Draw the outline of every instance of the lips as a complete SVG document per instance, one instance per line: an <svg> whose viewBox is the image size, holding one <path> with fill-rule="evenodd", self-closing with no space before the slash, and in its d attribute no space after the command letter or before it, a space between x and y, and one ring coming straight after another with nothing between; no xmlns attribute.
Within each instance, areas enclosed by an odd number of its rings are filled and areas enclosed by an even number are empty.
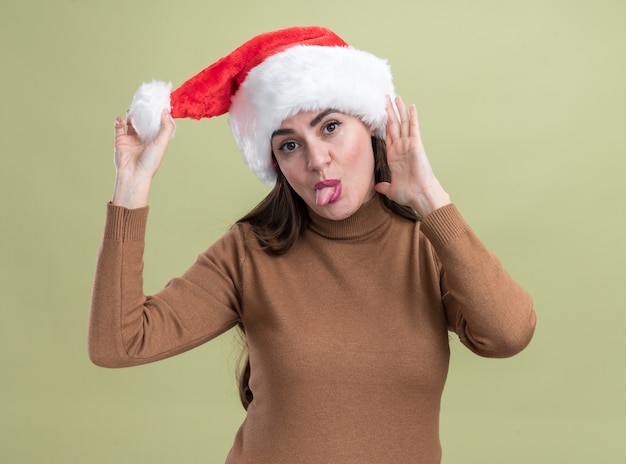
<svg viewBox="0 0 626 464"><path fill-rule="evenodd" d="M341 196L342 190L342 185L340 180L336 179L327 179L316 183L314 187L316 192L316 206L324 206L328 204L336 202Z"/></svg>

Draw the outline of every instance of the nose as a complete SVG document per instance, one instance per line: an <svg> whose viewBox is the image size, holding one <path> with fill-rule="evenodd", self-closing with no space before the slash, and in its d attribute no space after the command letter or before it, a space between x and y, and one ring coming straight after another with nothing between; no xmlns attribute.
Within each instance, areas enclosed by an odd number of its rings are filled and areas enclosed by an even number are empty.
<svg viewBox="0 0 626 464"><path fill-rule="evenodd" d="M307 148L307 169L314 171L318 171L323 170L327 166L331 159L331 156L327 146L321 142L317 141L309 142Z"/></svg>

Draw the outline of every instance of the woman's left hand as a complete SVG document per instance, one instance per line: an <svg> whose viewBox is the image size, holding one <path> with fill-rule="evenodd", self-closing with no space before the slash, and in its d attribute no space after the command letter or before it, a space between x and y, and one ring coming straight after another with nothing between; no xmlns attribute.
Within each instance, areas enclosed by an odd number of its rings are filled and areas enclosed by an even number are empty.
<svg viewBox="0 0 626 464"><path fill-rule="evenodd" d="M399 204L412 207L423 218L435 210L450 203L450 197L444 190L435 176L429 162L422 142L416 109L415 105L411 105L408 112L403 101L399 96L395 100L399 115L395 111L388 96L387 110L388 118L386 133L387 161L391 172L391 182L381 182L376 185L376 190L380 193Z"/></svg>

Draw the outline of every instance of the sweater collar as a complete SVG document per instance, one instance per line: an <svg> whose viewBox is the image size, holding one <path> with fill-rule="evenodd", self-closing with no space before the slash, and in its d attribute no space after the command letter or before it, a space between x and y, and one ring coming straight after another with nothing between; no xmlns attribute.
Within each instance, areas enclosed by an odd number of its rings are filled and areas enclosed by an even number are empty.
<svg viewBox="0 0 626 464"><path fill-rule="evenodd" d="M361 206L354 214L343 220L332 220L322 217L310 210L309 211L310 222L308 228L317 234L330 239L353 239L367 236L382 227L390 221L393 213L384 206L381 196L376 193L373 198Z"/></svg>

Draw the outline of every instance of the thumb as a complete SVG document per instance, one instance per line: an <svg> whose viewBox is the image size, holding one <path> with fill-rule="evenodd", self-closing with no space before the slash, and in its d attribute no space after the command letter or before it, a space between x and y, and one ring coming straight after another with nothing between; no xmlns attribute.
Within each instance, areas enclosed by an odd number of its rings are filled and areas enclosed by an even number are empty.
<svg viewBox="0 0 626 464"><path fill-rule="evenodd" d="M375 189L377 192L386 196L390 193L391 188L391 184L388 182L380 182L375 185Z"/></svg>
<svg viewBox="0 0 626 464"><path fill-rule="evenodd" d="M163 110L161 115L159 132L155 140L155 143L166 143L173 137L175 133L176 125L174 120L171 116L168 110Z"/></svg>

